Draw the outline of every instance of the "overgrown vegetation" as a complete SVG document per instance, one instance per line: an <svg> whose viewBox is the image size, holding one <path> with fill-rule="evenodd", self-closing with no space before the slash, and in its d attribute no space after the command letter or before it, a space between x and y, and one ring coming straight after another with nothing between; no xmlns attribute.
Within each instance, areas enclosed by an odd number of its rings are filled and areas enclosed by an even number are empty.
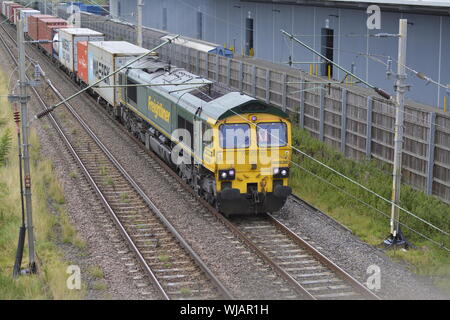
<svg viewBox="0 0 450 320"><path fill-rule="evenodd" d="M21 223L21 214L19 178L19 168L17 152L11 145L17 145L17 138L9 133L15 129L11 109L5 98L7 94L5 76L0 72L0 117L2 125L0 127L0 152L2 159L0 167L0 300L13 299L81 299L84 295L84 290L68 290L66 284L67 277L69 276L66 272L68 264L64 261L56 242L60 240L59 234L64 235L64 241L73 244L79 239L70 225L67 215L63 209L64 197L60 186L54 174L51 162L41 157L39 150L39 141L35 131L31 130L30 140L31 148L31 161L34 227L36 238L36 248L40 262L38 275L20 277L16 279L12 279L12 270L15 258L19 227ZM22 266L26 268L28 253L26 249Z"/></svg>
<svg viewBox="0 0 450 320"><path fill-rule="evenodd" d="M294 150L293 161L300 166L292 165L291 184L296 194L319 208L348 227L363 240L373 245L379 245L389 234L390 204L339 176L328 169ZM358 162L348 159L325 144L313 138L306 131L293 128L293 145L297 146L300 150L362 184L387 199L391 198L391 171L390 166L381 164L373 160ZM450 255L444 250L405 227L401 228L409 241L418 248L406 251L400 250L386 251L392 257L406 262L415 273L431 276L436 284L445 290L450 294ZM433 196L429 196L406 185L402 185L401 194L401 207L428 221L443 230L449 233L450 219L450 207ZM449 248L450 244L448 237L406 213L401 211L400 221L410 228L425 235Z"/></svg>
<svg viewBox="0 0 450 320"><path fill-rule="evenodd" d="M1 166L5 165L7 156L9 152L11 145L12 139L9 128L6 128L0 136L0 166ZM0 129L1 131L1 127L5 125L6 121L0 121Z"/></svg>

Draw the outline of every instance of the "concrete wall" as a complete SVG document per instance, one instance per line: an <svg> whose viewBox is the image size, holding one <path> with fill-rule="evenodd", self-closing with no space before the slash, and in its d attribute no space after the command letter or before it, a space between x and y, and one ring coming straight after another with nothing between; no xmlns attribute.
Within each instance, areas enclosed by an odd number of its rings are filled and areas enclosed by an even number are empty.
<svg viewBox="0 0 450 320"><path fill-rule="evenodd" d="M398 19L405 18L410 22L408 29L408 42L407 65L444 84L450 84L450 17L443 16L382 12L381 30L367 30L366 25L367 15L364 6L360 9L345 9L290 5L280 5L242 2L237 0L145 0L144 13L144 22L146 26L163 29L162 9L167 7L167 31L195 38L197 34L197 10L203 11L203 39L212 42L230 47L234 45L237 53L243 53L245 38L245 20L249 12L254 21L255 29L254 44L256 57L275 62L281 63L288 60L290 54L295 61L311 61L316 58L305 49L288 41L279 31L281 28L293 33L320 52L321 40L320 33L325 24L325 20L329 18L329 25L334 31L334 60L349 69L354 62L356 73L364 79L392 92L393 80L386 80L385 67L381 64L358 53L367 53L385 56L391 55L396 60L397 48L397 38L374 38L367 35L378 33L398 33ZM410 74L407 82L412 85L412 89L408 94L409 98L432 106L444 108L443 99L447 91L432 84L427 85L421 80ZM112 3L120 1L120 17L131 22L135 22L136 0L110 0L115 11L118 6ZM342 79L344 73L337 71L333 74L336 79ZM309 65L298 65L305 70L309 70ZM450 109L450 100L446 106Z"/></svg>

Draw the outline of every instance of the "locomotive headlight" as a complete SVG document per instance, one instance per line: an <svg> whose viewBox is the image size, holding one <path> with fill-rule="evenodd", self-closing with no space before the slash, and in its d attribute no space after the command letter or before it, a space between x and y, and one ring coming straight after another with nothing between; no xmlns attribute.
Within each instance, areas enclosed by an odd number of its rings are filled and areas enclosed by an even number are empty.
<svg viewBox="0 0 450 320"><path fill-rule="evenodd" d="M287 178L289 175L289 168L274 168L273 171L273 177L276 178Z"/></svg>
<svg viewBox="0 0 450 320"><path fill-rule="evenodd" d="M222 180L234 180L235 178L235 170L233 169L229 169L225 170L219 170L219 179Z"/></svg>

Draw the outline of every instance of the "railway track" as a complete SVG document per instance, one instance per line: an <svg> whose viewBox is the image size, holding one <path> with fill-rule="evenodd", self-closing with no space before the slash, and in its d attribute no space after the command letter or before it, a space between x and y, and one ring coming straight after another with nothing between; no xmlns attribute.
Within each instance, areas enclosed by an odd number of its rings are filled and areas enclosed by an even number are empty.
<svg viewBox="0 0 450 320"><path fill-rule="evenodd" d="M327 258L309 243L290 230L290 229L270 214L264 216L248 219L235 219L232 223L244 234L266 255L284 270L302 289L307 297L311 299L379 299L372 292Z"/></svg>
<svg viewBox="0 0 450 320"><path fill-rule="evenodd" d="M288 288L282 288L280 298L299 299L380 299L376 295L324 256L307 242L302 239L269 214L261 217L226 219L205 201L197 196L191 188L162 161L154 154L148 150L130 133L120 126L121 130L137 143L141 148L143 156L147 156L156 170L182 186L182 193L189 193L196 197L206 210L202 211L205 218L213 217L231 231L237 239L250 249L281 277L286 283ZM145 235L149 228L145 220L145 215L132 215L125 204L139 203L139 197L135 195L128 196L128 191L123 188L125 186L115 181L108 180L103 182L105 192L115 205L122 205L124 219L138 219L129 223L138 235ZM121 171L113 168L103 168L107 162L97 159L92 170L97 180L105 180L105 170L113 172L114 179L121 175ZM91 144L86 141L81 144L86 147L80 151L87 156L92 155ZM162 266L169 255L162 252L158 266ZM140 203L140 210L149 203L145 201ZM310 206L304 206L308 210L314 210ZM302 201L301 199L293 197L295 201ZM105 114L109 116L107 112L103 110ZM151 254L156 254L155 250Z"/></svg>
<svg viewBox="0 0 450 320"><path fill-rule="evenodd" d="M65 143L68 150L72 155L91 186L108 212L130 248L134 253L148 277L164 299L233 299L231 295L178 232L162 214L156 206L146 195L134 180L114 157L78 114L70 103L65 103L66 108L60 108L57 119L54 115L49 115L52 124ZM43 99L55 102L64 98L50 80L46 79L47 84L54 94L51 98L47 93L45 99L38 90L31 88L43 109L48 109L48 103ZM13 60L17 64L16 58L9 44L16 44L15 40L2 25L1 27L4 32L0 34L0 40ZM71 129L63 129L62 122L66 125L70 122ZM5 39L5 35L9 38L9 42Z"/></svg>

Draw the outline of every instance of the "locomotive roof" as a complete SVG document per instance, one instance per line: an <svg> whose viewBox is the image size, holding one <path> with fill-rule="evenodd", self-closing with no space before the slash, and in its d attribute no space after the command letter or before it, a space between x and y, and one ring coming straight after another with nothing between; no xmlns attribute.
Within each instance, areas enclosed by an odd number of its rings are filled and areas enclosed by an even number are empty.
<svg viewBox="0 0 450 320"><path fill-rule="evenodd" d="M211 81L205 78L193 74L185 70L151 58L146 60L134 63L128 70L128 76L135 81L139 83L160 84L166 84L163 86L153 86L152 89L162 95L176 103L181 105L190 112L195 115L200 107L199 117L205 120L212 119L218 121L237 114L248 113L269 113L277 115L283 118L288 118L288 115L280 109L272 105L267 104L248 95L237 92L232 92L223 88L219 88Z"/></svg>

